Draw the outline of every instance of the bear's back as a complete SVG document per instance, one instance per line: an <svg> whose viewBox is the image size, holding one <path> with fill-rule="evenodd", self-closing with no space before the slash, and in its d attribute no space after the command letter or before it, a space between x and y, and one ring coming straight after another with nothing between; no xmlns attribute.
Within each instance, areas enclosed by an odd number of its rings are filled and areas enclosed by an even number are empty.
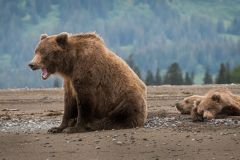
<svg viewBox="0 0 240 160"><path fill-rule="evenodd" d="M106 83L106 85L113 85L115 86L112 87L117 87L114 84L118 85L120 82L122 87L124 85L127 87L131 87L130 90L133 87L140 88L145 91L145 85L139 78L133 70L129 67L125 61L124 61L117 55L114 52L107 48L103 40L100 36L93 32L89 32L91 33L84 33L72 35L69 38L70 42L73 43L73 47L77 46L78 53L80 57L85 56L85 58L82 58L85 63L86 61L89 66L84 66L87 68L91 68L91 69L96 71L95 73L100 75L96 76L100 78L104 81L101 83Z"/></svg>

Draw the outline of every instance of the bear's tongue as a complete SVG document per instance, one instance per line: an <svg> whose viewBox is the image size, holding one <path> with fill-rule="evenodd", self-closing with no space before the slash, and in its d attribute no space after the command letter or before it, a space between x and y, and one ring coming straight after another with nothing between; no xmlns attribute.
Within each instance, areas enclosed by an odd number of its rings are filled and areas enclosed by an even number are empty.
<svg viewBox="0 0 240 160"><path fill-rule="evenodd" d="M46 68L42 68L42 78L45 79L48 77L48 73Z"/></svg>

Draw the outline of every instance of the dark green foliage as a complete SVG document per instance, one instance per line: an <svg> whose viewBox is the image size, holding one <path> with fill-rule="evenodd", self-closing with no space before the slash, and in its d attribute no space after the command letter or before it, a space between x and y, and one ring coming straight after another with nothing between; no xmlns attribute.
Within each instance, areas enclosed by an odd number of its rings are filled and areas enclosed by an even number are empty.
<svg viewBox="0 0 240 160"><path fill-rule="evenodd" d="M223 63L221 63L220 66L220 68L217 76L215 82L217 84L229 84L230 82L230 69L228 64L226 65Z"/></svg>
<svg viewBox="0 0 240 160"><path fill-rule="evenodd" d="M147 72L145 81L146 85L150 85L154 84L154 78L153 74L149 69Z"/></svg>
<svg viewBox="0 0 240 160"><path fill-rule="evenodd" d="M126 60L127 63L133 70L138 76L141 80L141 73L140 69L136 66L133 58L133 54L130 54Z"/></svg>
<svg viewBox="0 0 240 160"><path fill-rule="evenodd" d="M217 84L225 84L226 80L226 69L224 64L222 62L220 65L220 68L217 76L215 82Z"/></svg>
<svg viewBox="0 0 240 160"><path fill-rule="evenodd" d="M216 74L218 70L218 64L223 61L230 62L232 66L238 65L240 57L239 24L239 13L237 9L240 4L236 1L211 1L201 0L195 1L183 0L179 1L175 0L130 0L126 1L122 0L18 0L0 0L0 23L1 27L0 34L0 88L17 87L51 87L53 83L53 79L46 81L41 81L39 72L34 73L27 69L26 65L33 55L34 48L38 41L41 33L55 34L64 31L72 33L95 31L101 35L105 41L106 45L122 57L127 58L131 53L135 63L133 69L140 77L140 73L146 73L148 69L154 71L158 66L164 71L175 60L182 68L184 72L189 71L194 71L197 78L199 69L208 64L212 64L211 69L213 74ZM214 14L213 16L201 11L204 10ZM181 8L177 8L182 4L188 4ZM227 23L231 25L228 28L223 25Z"/></svg>
<svg viewBox="0 0 240 160"><path fill-rule="evenodd" d="M160 70L158 67L154 78L154 85L161 85L162 84L162 80L160 72Z"/></svg>
<svg viewBox="0 0 240 160"><path fill-rule="evenodd" d="M188 72L186 72L184 80L184 84L187 85L192 85L193 84L193 80L191 76L190 76Z"/></svg>
<svg viewBox="0 0 240 160"><path fill-rule="evenodd" d="M229 33L234 34L240 35L240 17L239 16L235 18L234 19L231 24L228 30Z"/></svg>
<svg viewBox="0 0 240 160"><path fill-rule="evenodd" d="M194 85L194 83L195 73L193 72L191 72L191 78Z"/></svg>
<svg viewBox="0 0 240 160"><path fill-rule="evenodd" d="M210 73L209 68L207 68L205 72L203 80L204 84L212 84L213 83L212 76Z"/></svg>
<svg viewBox="0 0 240 160"><path fill-rule="evenodd" d="M231 82L234 83L238 83L239 85L240 81L240 65L238 66L237 66L232 70L230 76L231 74Z"/></svg>
<svg viewBox="0 0 240 160"><path fill-rule="evenodd" d="M179 67L178 63L173 63L168 69L166 74L164 78L164 84L178 85L182 85L183 83L182 72L180 66Z"/></svg>
<svg viewBox="0 0 240 160"><path fill-rule="evenodd" d="M229 63L226 63L226 76L225 74L226 78L225 76L226 82L227 84L231 83L231 74L230 67Z"/></svg>
<svg viewBox="0 0 240 160"><path fill-rule="evenodd" d="M222 33L226 32L225 31L225 29L224 24L222 20L218 20L217 23L217 32Z"/></svg>

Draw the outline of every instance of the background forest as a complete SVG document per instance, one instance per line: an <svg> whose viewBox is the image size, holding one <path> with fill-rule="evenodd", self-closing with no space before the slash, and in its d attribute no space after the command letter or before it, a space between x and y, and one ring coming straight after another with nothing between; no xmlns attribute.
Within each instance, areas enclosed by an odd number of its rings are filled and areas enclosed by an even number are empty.
<svg viewBox="0 0 240 160"><path fill-rule="evenodd" d="M127 61L132 68L136 71L147 84L191 84L195 83L199 84L206 83L240 83L240 0L132 0L0 0L0 88L35 87L49 87L58 86L59 80L54 77L47 81L42 81L40 72L33 72L26 66L34 54L34 49L39 39L40 33L55 34L65 31L72 33L95 31L102 36L109 48L110 48Z"/></svg>

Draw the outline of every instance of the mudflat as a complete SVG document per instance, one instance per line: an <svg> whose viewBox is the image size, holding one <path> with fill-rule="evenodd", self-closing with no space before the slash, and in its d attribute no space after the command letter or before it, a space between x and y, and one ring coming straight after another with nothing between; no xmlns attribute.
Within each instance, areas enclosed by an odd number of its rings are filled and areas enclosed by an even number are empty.
<svg viewBox="0 0 240 160"><path fill-rule="evenodd" d="M203 122L193 123L189 115L181 115L174 106L175 102L185 97L196 94L202 95L212 88L224 87L229 88L234 94L240 94L240 85L204 85L182 86L171 86L149 86L147 99L149 115L147 122L143 128L139 128L120 130L99 131L83 133L69 134L48 134L47 130L52 127L60 124L63 111L63 89L12 89L0 90L0 160L16 159L20 160L33 159L57 160L62 159L111 160L115 159L119 160L132 159L140 160L151 159L155 160L166 159L226 159L240 159L240 117L237 116Z"/></svg>

